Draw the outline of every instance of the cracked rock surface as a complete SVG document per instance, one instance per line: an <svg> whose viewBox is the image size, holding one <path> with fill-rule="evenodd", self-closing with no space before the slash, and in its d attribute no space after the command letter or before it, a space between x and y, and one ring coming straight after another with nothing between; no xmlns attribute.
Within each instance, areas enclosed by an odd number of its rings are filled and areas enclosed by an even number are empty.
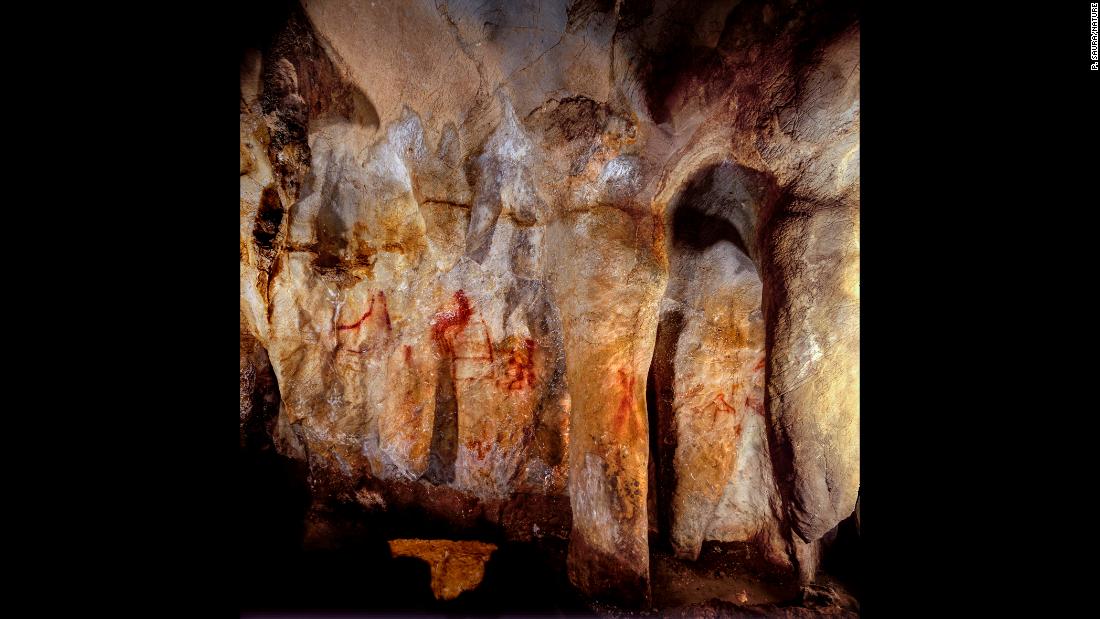
<svg viewBox="0 0 1100 619"><path fill-rule="evenodd" d="M590 597L643 606L650 600L649 532L654 529L682 559L696 559L705 541L752 541L774 565L814 578L814 544L855 511L859 482L859 22L853 2L623 0L370 2L306 0L290 6L240 59L241 429L272 432L279 453L307 463L313 502L347 502L378 510L412 502L455 524L485 517L514 540L550 535L569 538L568 567L571 582Z"/></svg>

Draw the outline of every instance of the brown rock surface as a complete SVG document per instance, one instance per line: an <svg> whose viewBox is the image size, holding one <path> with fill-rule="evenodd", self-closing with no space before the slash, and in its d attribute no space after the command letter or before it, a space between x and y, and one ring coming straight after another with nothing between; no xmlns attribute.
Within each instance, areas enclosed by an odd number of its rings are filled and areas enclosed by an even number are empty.
<svg viewBox="0 0 1100 619"><path fill-rule="evenodd" d="M393 557L405 556L422 559L430 565L432 591L437 599L452 600L463 592L478 587L484 576L485 564L496 549L496 545L480 542L464 541L405 539L397 539L389 542Z"/></svg>

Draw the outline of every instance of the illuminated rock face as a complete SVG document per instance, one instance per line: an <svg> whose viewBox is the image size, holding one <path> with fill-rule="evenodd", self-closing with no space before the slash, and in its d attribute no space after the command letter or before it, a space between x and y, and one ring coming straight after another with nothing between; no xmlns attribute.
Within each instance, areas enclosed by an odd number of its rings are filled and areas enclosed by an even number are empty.
<svg viewBox="0 0 1100 619"><path fill-rule="evenodd" d="M452 600L465 591L476 588L484 578L485 564L496 549L495 545L481 542L440 540L399 539L388 542L393 557L412 557L422 559L430 565L431 588L435 597L442 600Z"/></svg>
<svg viewBox="0 0 1100 619"><path fill-rule="evenodd" d="M441 518L461 522L475 508L519 539L548 534L569 535L569 577L587 595L640 604L648 599L648 538L651 519L681 557L695 558L705 540L756 540L776 564L787 565L854 510L859 482L858 394L859 24L848 3L722 2L413 2L306 1L289 12L261 48L242 53L240 120L241 425L262 408L265 371L273 375L282 405L273 426L281 452L308 462L315 501L424 502Z"/></svg>
<svg viewBox="0 0 1100 619"><path fill-rule="evenodd" d="M663 485L668 489L670 541L678 556L695 560L705 539L733 541L757 538L775 563L788 563L778 514L783 513L771 465L765 408L765 324L761 305L762 281L740 230L751 239L760 202L767 200L769 187L761 175L732 163L704 166L683 188L670 206L670 277L664 296L653 371L656 400L663 440L657 457L666 463Z"/></svg>

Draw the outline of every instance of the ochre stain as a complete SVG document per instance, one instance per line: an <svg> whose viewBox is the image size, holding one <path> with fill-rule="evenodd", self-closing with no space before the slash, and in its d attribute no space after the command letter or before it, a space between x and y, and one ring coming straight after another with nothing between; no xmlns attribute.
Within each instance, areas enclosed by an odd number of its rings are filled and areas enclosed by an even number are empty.
<svg viewBox="0 0 1100 619"><path fill-rule="evenodd" d="M484 444L479 440L472 440L467 442L467 448L471 451L476 453L478 460L483 460L488 452L490 447Z"/></svg>
<svg viewBox="0 0 1100 619"><path fill-rule="evenodd" d="M370 301L367 309L363 314L356 322L349 324L336 324L334 333L349 331L359 332L361 327L373 316L375 316L376 302L381 300L381 316L385 321L386 331L391 332L392 326L388 311L386 296L384 292L380 291L370 294ZM347 352L355 354L364 354L371 351L367 350L361 350L356 347L349 347L344 339L340 338L337 352Z"/></svg>
<svg viewBox="0 0 1100 619"><path fill-rule="evenodd" d="M764 369L765 365L765 359L761 358L755 365L753 369L757 371Z"/></svg>
<svg viewBox="0 0 1100 619"><path fill-rule="evenodd" d="M457 360L466 360L489 361L489 374L488 378L492 379L493 350L487 327L482 319L487 348L487 355L461 356L455 350L454 339L456 335L466 329L474 312L464 291L460 289L454 293L454 307L439 312L432 319L432 336L443 354L451 358L450 371L453 384L458 384L459 380L457 376ZM486 377L464 377L465 380L479 380ZM458 395L457 391L455 395L457 401Z"/></svg>
<svg viewBox="0 0 1100 619"><path fill-rule="evenodd" d="M758 399L751 396L747 396L745 400L745 404L747 408L758 414L762 416L764 415L763 408L763 401Z"/></svg>
<svg viewBox="0 0 1100 619"><path fill-rule="evenodd" d="M454 293L454 299L456 307L439 312L432 319L432 336L442 349L449 354L453 355L453 346L449 336L453 336L452 330L461 330L466 327L473 313L468 298L462 289Z"/></svg>
<svg viewBox="0 0 1100 619"><path fill-rule="evenodd" d="M437 600L452 600L464 592L476 588L484 578L485 564L497 547L492 544L470 541L428 540L414 539L399 539L388 542L393 557L414 557L426 561L430 567L432 592Z"/></svg>
<svg viewBox="0 0 1100 619"><path fill-rule="evenodd" d="M364 321L372 316L376 300L381 299L382 313L385 320L387 331L392 330L391 320L388 311L388 307L386 297L384 291L378 291L376 294L372 293L370 299L370 303L365 313L355 323L343 325L337 325L336 330L358 330L364 322Z"/></svg>
<svg viewBox="0 0 1100 619"><path fill-rule="evenodd" d="M360 319L354 323L349 325L337 325L337 330L358 330L363 322L372 315L374 306L375 298L372 294L370 304L366 312L362 315Z"/></svg>
<svg viewBox="0 0 1100 619"><path fill-rule="evenodd" d="M667 268L668 262L667 249L665 239L665 230L664 219L662 215L665 211L665 206L663 205L651 214L652 230L652 250L655 261L659 264Z"/></svg>
<svg viewBox="0 0 1100 619"><path fill-rule="evenodd" d="M718 412L730 413L734 413L736 410L725 401L724 394L718 393L715 398L714 403L714 410L712 416L712 422L716 422Z"/></svg>
<svg viewBox="0 0 1100 619"><path fill-rule="evenodd" d="M483 326L486 343L486 348L488 352L488 359L491 365L494 361L493 346L489 335L489 331L486 323L485 323L483 319L481 321Z"/></svg>
<svg viewBox="0 0 1100 619"><path fill-rule="evenodd" d="M386 297L384 291L379 291L378 294L381 299L382 303L383 317L384 315L387 331L392 330L391 320L388 311L388 306Z"/></svg>
<svg viewBox="0 0 1100 619"><path fill-rule="evenodd" d="M494 356L493 347L486 322L481 319L485 340L486 349L473 355L459 353L455 348L455 336L465 330L474 314L468 298L463 290L458 290L454 295L455 306L437 313L432 320L432 336L443 353L452 359L450 370L453 382L458 383L456 361L488 361L488 372L486 376L467 376L462 379L468 381L492 379Z"/></svg>
<svg viewBox="0 0 1100 619"><path fill-rule="evenodd" d="M533 386L535 381L534 360L535 341L530 338L525 338L522 344L514 347L508 360L505 372L505 388L509 391L519 391Z"/></svg>
<svg viewBox="0 0 1100 619"><path fill-rule="evenodd" d="M621 393L619 402L613 418L613 428L616 434L622 434L628 422L632 419L634 410L634 393L635 377L627 372L626 369L618 369L617 379Z"/></svg>
<svg viewBox="0 0 1100 619"><path fill-rule="evenodd" d="M410 345L404 345L404 358L407 365L412 366L412 349Z"/></svg>

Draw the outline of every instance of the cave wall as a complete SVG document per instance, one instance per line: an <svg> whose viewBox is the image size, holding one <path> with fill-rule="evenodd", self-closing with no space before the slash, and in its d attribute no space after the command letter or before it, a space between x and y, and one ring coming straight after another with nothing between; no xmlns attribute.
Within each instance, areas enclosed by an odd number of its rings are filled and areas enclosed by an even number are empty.
<svg viewBox="0 0 1100 619"><path fill-rule="evenodd" d="M241 427L269 427L279 452L307 463L314 502L353 502L372 510L413 502L454 523L486 518L520 540L540 535L569 536L569 577L586 594L639 603L648 596L650 530L658 530L681 558L696 558L705 540L753 540L774 562L813 577L814 544L855 510L859 481L858 323L859 319L859 26L852 3L771 1L366 2L306 0L264 20L273 26L241 53L240 146Z"/></svg>

